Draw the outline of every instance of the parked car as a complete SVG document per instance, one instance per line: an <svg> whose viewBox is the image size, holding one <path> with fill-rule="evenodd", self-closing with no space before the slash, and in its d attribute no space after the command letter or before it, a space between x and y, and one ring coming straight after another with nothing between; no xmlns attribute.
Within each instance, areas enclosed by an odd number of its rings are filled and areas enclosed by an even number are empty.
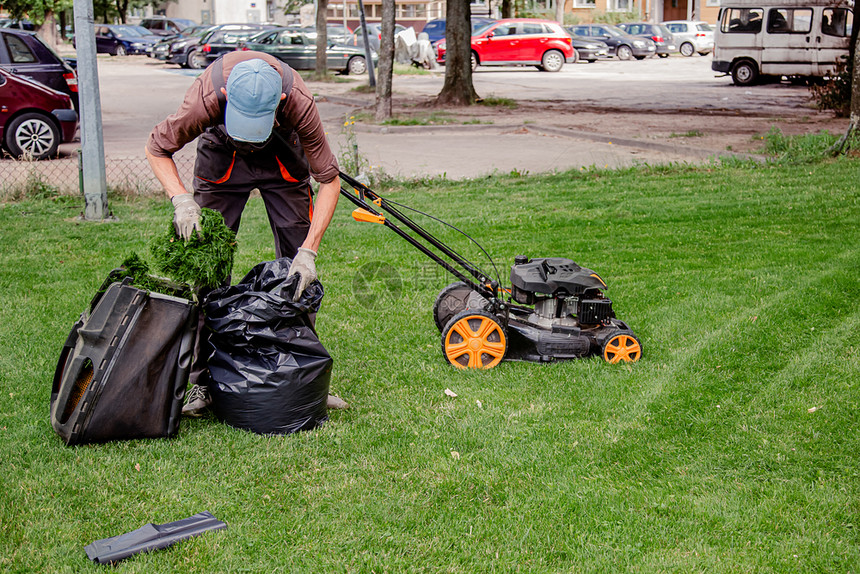
<svg viewBox="0 0 860 574"><path fill-rule="evenodd" d="M23 20L17 20L9 18L0 19L0 28L9 28L25 30L30 31L35 31L36 27L33 22L25 19Z"/></svg>
<svg viewBox="0 0 860 574"><path fill-rule="evenodd" d="M579 60L584 60L590 63L597 61L597 59L609 57L609 48L607 44L599 40L579 36L571 34L572 43L575 53L574 63Z"/></svg>
<svg viewBox="0 0 860 574"><path fill-rule="evenodd" d="M378 52L381 39L381 24L367 24L368 30L368 41L373 52ZM363 48L364 44L363 39L362 26L358 26L344 44ZM395 24L394 36L407 29L399 24Z"/></svg>
<svg viewBox="0 0 860 574"><path fill-rule="evenodd" d="M634 57L639 61L656 53L656 46L653 41L643 38L632 36L615 26L606 24L572 25L566 29L572 34L599 40L608 45L610 55L616 57L620 60L629 60Z"/></svg>
<svg viewBox="0 0 860 574"><path fill-rule="evenodd" d="M638 22L618 24L618 27L630 35L649 39L655 43L657 56L663 58L678 51L674 38L669 30L666 26L659 24Z"/></svg>
<svg viewBox="0 0 860 574"><path fill-rule="evenodd" d="M668 21L663 23L670 31L674 37L680 53L684 56L691 57L695 52L703 56L708 54L713 51L714 45L714 29L709 23L702 21Z"/></svg>
<svg viewBox="0 0 860 574"><path fill-rule="evenodd" d="M268 53L280 59L296 70L314 70L316 63L316 50L315 39L302 32L295 29L285 28L286 29L267 30L257 34L242 44L242 49L258 51ZM330 44L326 51L328 68L343 73L359 75L364 74L367 70L367 65L363 48L353 46L335 45ZM379 59L374 52L374 63Z"/></svg>
<svg viewBox="0 0 860 574"><path fill-rule="evenodd" d="M188 67L188 53L196 46L203 35L210 30L214 26L192 26L182 31L178 36L166 37L162 40L153 46L150 56L166 62L178 64L183 67Z"/></svg>
<svg viewBox="0 0 860 574"><path fill-rule="evenodd" d="M69 95L76 109L78 104L78 86L76 72L70 65L43 42L36 33L22 30L2 28L0 34L0 67L12 73L34 80L51 88Z"/></svg>
<svg viewBox="0 0 860 574"><path fill-rule="evenodd" d="M503 19L492 23L479 30L471 38L472 70L481 65L533 65L544 71L555 72L560 71L565 62L573 62L575 57L571 37L558 23L546 20L530 19ZM447 42L443 39L436 44L438 63L444 63Z"/></svg>
<svg viewBox="0 0 860 574"><path fill-rule="evenodd" d="M429 41L433 44L446 37L446 19L429 20L423 27L422 32L427 33ZM471 16L471 33L473 34L485 26L495 21L495 19L486 17Z"/></svg>
<svg viewBox="0 0 860 574"><path fill-rule="evenodd" d="M73 140L77 126L77 115L73 107L71 99L67 94L52 89L39 83L0 69L0 118L0 140L4 149L14 157L24 156L35 159L43 159L56 155L59 144Z"/></svg>
<svg viewBox="0 0 860 574"><path fill-rule="evenodd" d="M95 26L96 46L97 53L107 53L114 56L120 56L140 54L147 55L159 40L157 36L152 35L144 28L132 25L112 25L100 24Z"/></svg>
<svg viewBox="0 0 860 574"><path fill-rule="evenodd" d="M200 39L198 47L188 54L188 66L197 69L204 67L213 62L221 55L227 52L233 51L255 34L265 29L270 29L276 27L271 25L253 24L227 24L217 26L209 31Z"/></svg>
<svg viewBox="0 0 860 574"><path fill-rule="evenodd" d="M181 33L185 29L198 25L193 20L180 18L169 18L162 16L154 16L149 18L145 18L140 22L140 26L149 30L151 34L159 36L175 36Z"/></svg>
<svg viewBox="0 0 860 574"><path fill-rule="evenodd" d="M351 39L353 32L350 28L340 25L329 24L326 31L328 44L344 44ZM290 25L282 28L302 33L306 35L309 39L315 40L317 36L316 26L309 26L305 27Z"/></svg>

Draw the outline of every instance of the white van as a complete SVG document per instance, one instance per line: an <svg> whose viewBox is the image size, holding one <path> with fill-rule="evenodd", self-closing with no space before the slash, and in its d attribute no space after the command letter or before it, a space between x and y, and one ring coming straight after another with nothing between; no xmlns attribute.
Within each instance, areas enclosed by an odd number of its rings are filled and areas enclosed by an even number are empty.
<svg viewBox="0 0 860 574"><path fill-rule="evenodd" d="M853 18L852 8L846 0L723 0L716 32L712 70L732 75L734 85L748 86L756 83L762 76L811 78L826 76L831 73L840 57L848 54Z"/></svg>

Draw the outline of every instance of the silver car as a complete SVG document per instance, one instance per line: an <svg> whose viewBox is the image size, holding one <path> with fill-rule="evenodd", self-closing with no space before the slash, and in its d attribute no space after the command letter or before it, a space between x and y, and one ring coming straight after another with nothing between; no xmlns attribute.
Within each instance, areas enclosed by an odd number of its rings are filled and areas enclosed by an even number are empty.
<svg viewBox="0 0 860 574"><path fill-rule="evenodd" d="M663 23L672 33L682 55L689 57L696 53L704 56L712 52L714 47L714 32L713 28L709 23L702 21L668 21Z"/></svg>

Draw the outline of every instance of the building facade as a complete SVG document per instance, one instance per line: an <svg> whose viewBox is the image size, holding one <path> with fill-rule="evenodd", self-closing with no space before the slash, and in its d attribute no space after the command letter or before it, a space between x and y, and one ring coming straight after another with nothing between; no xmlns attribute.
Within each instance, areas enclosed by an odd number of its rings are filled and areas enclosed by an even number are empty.
<svg viewBox="0 0 860 574"><path fill-rule="evenodd" d="M527 0L525 6L529 13L555 14L556 1L563 1L566 22L589 23L599 19L604 20L611 14L626 15L635 20L658 22L670 20L702 20L713 23L718 22L719 0ZM152 12L178 18L187 18L203 24L216 24L246 22L271 22L285 24L295 22L298 17L285 15L282 0L183 0L179 2L166 2ZM445 0L397 0L396 5L396 22L407 27L412 26L419 32L426 21L445 17ZM358 0L329 1L328 5L328 18L330 23L343 23L354 29L359 23ZM472 4L472 14L499 17L501 0L486 0L486 2ZM368 23L377 23L381 21L382 0L364 0L365 18Z"/></svg>

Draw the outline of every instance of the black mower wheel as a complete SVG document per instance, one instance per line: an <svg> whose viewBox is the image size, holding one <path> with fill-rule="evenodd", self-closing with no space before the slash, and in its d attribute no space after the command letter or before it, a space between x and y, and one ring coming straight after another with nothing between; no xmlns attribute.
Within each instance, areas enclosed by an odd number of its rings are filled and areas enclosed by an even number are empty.
<svg viewBox="0 0 860 574"><path fill-rule="evenodd" d="M448 285L441 291L437 297L433 307L433 315L434 321L440 334L453 316L469 308L474 308L482 310L486 308L486 300L482 297L464 282L459 281ZM477 302L481 306L476 306Z"/></svg>
<svg viewBox="0 0 860 574"><path fill-rule="evenodd" d="M496 316L484 311L466 310L451 318L442 334L441 341L443 354L448 362L459 369L489 369L495 367L503 360L507 350L507 334Z"/></svg>
<svg viewBox="0 0 860 574"><path fill-rule="evenodd" d="M609 338L603 345L602 354L604 360L612 364L623 362L637 362L641 357L641 345L638 339L631 332L621 332Z"/></svg>

